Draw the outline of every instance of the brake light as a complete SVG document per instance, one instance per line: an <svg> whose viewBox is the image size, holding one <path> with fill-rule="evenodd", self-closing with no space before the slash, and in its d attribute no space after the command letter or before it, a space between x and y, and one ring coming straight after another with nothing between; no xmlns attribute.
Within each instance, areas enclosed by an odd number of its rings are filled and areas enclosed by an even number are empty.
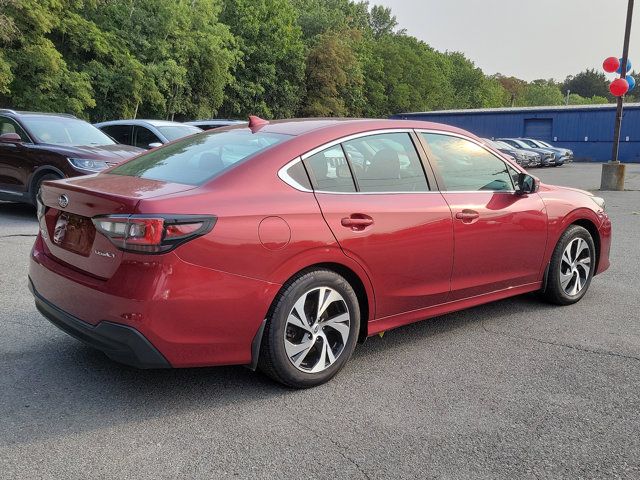
<svg viewBox="0 0 640 480"><path fill-rule="evenodd" d="M216 217L210 216L199 216L183 215L177 216L159 215L155 216L135 215L112 215L95 217L92 220L97 230L104 235L118 248L122 250L140 253L165 253L188 241L208 233L215 225Z"/></svg>

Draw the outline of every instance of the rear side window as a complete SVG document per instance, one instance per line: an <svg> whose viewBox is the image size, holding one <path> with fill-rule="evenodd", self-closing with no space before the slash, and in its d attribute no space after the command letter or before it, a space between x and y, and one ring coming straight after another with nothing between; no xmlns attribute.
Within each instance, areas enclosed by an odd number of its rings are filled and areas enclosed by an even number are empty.
<svg viewBox="0 0 640 480"><path fill-rule="evenodd" d="M328 148L305 159L304 163L309 174L313 188L317 191L328 192L355 192L356 190L350 168L341 146L337 145Z"/></svg>
<svg viewBox="0 0 640 480"><path fill-rule="evenodd" d="M16 122L9 118L5 117L0 117L0 135L8 133L14 133L18 134L23 142L29 142L30 140L28 136L20 126Z"/></svg>
<svg viewBox="0 0 640 480"><path fill-rule="evenodd" d="M351 165L359 192L420 192L429 190L427 180L420 160L409 133L385 133L367 136L344 142L343 146Z"/></svg>
<svg viewBox="0 0 640 480"><path fill-rule="evenodd" d="M448 135L425 133L421 133L429 145L431 159L434 163L444 183L444 190L453 191L508 191L514 189L511 173L508 168L506 163L479 145L465 139Z"/></svg>
<svg viewBox="0 0 640 480"><path fill-rule="evenodd" d="M249 129L195 135L146 153L114 168L108 173L193 185L201 185L215 176L248 158L292 137L288 135L263 132L252 133Z"/></svg>

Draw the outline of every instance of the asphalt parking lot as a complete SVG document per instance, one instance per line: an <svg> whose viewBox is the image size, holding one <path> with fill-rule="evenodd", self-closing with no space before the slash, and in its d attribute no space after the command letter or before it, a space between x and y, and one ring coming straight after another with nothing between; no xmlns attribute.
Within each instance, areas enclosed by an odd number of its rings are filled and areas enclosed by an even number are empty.
<svg viewBox="0 0 640 480"><path fill-rule="evenodd" d="M140 371L116 364L56 329L37 313L26 285L28 254L37 228L33 208L0 202L0 478L312 478L640 478L640 164L628 167L627 192L602 192L615 226L610 271L595 278L586 297L573 307L550 307L529 294L398 329L359 346L344 371L329 384L307 391L288 390L242 367L213 368L167 371ZM599 184L600 165L572 164L559 168L532 171L547 182L595 190Z"/></svg>

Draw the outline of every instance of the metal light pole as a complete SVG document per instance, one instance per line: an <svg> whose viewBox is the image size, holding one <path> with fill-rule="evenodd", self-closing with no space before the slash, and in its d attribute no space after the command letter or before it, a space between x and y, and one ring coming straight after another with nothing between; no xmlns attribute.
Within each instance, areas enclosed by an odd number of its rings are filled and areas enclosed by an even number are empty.
<svg viewBox="0 0 640 480"><path fill-rule="evenodd" d="M625 168L627 167L618 160L623 110L624 95L617 98L617 105L614 134L613 146L611 160L607 163L602 165L601 190L624 190ZM628 6L626 22L620 78L626 78L627 73L626 69L627 67L632 19L634 0L628 0Z"/></svg>

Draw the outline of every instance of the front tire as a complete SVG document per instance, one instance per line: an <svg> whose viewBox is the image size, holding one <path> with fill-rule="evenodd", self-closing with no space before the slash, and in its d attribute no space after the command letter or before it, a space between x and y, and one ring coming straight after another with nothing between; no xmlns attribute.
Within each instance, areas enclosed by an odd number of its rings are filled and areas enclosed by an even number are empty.
<svg viewBox="0 0 640 480"><path fill-rule="evenodd" d="M259 368L266 374L275 380L293 388L308 388L325 383L340 371L355 349L360 326L360 311L357 297L351 285L341 276L330 270L319 269L300 273L285 284L275 299L268 315L259 356Z"/></svg>
<svg viewBox="0 0 640 480"><path fill-rule="evenodd" d="M52 173L47 173L42 175L35 180L33 188L31 194L31 203L35 206L37 202L37 196L41 188L43 182L51 180L59 180L63 178L56 174Z"/></svg>
<svg viewBox="0 0 640 480"><path fill-rule="evenodd" d="M589 231L579 225L572 225L563 233L558 242L551 258L546 288L543 295L546 300L557 305L568 305L578 302L586 293L589 287L594 273L596 260L594 241Z"/></svg>

